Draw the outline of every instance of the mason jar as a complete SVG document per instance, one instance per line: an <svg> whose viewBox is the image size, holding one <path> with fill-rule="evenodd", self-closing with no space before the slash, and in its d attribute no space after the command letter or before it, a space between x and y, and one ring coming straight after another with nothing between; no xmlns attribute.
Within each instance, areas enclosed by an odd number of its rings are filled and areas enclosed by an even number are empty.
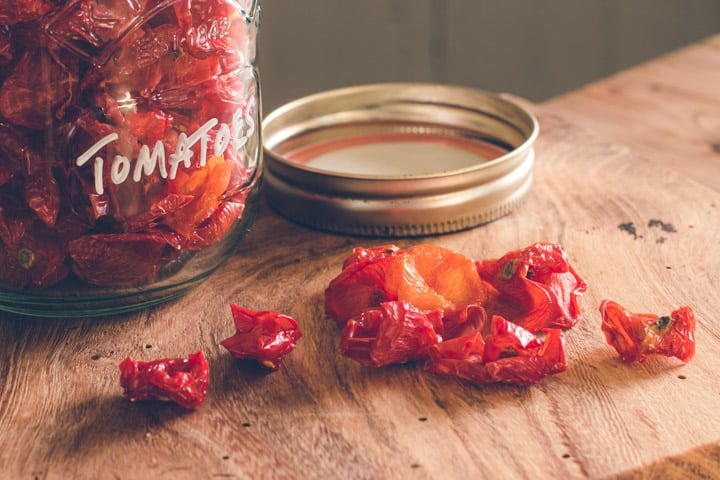
<svg viewBox="0 0 720 480"><path fill-rule="evenodd" d="M219 267L232 253L252 222L261 178L260 97L255 61L259 14L258 0L1 0L0 5L0 310L50 317L113 314L157 304L187 292Z"/></svg>

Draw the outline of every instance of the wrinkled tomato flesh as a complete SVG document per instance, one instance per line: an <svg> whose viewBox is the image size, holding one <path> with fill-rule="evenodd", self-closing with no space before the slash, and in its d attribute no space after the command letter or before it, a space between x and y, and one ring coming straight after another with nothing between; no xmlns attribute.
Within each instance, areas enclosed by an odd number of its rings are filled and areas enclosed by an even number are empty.
<svg viewBox="0 0 720 480"><path fill-rule="evenodd" d="M602 301L599 307L602 319L602 330L608 343L616 350L622 360L629 363L635 361L642 362L649 355L657 355L677 358L686 363L694 357L695 351L695 336L696 320L693 310L687 306L680 307L669 314L662 316L650 313L636 313L627 309L615 301L606 299Z"/></svg>
<svg viewBox="0 0 720 480"><path fill-rule="evenodd" d="M261 367L271 370L277 370L281 365L284 358L295 349L297 341L301 338L302 334L297 322L294 318L276 311L257 311L231 303L231 310L236 330L235 334L219 342L236 358L256 360Z"/></svg>
<svg viewBox="0 0 720 480"><path fill-rule="evenodd" d="M183 358L165 358L147 362L135 360L128 356L119 365L121 373L120 383L126 397L132 402L150 400L170 401L189 409L196 409L202 404L206 397L209 381L209 365L202 350L189 355L187 359Z"/></svg>

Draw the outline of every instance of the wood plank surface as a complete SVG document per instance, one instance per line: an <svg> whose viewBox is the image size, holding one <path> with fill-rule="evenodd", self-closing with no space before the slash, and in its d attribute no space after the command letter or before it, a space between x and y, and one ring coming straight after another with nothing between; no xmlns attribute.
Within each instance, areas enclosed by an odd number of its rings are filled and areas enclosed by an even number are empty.
<svg viewBox="0 0 720 480"><path fill-rule="evenodd" d="M643 64L545 102L542 106L548 111L557 112L574 123L631 148L633 152L662 166L673 168L706 185L720 190L720 34Z"/></svg>
<svg viewBox="0 0 720 480"><path fill-rule="evenodd" d="M537 108L541 128L533 188L520 210L477 229L442 236L396 240L403 248L423 241L443 245L475 258L493 257L540 240L563 244L575 268L588 283L581 323L565 335L569 370L532 387L496 386L479 387L424 372L418 364L369 369L339 355L337 347L339 335L334 323L323 315L323 291L353 246L387 243L381 239L365 239L325 234L298 226L263 208L250 234L227 264L193 292L169 304L116 318L55 320L0 314L0 469L3 478L33 479L88 478L369 478L719 478L720 401L720 305L715 286L720 265L720 193L639 156L624 147ZM603 298L612 298L634 310L663 313L685 304L694 307L698 320L696 358L686 366L668 358L651 358L639 365L623 365L603 338L597 306ZM127 355L146 360L168 356L184 356L201 348L210 361L211 383L206 401L196 412L157 402L132 404L121 396L118 363ZM234 361L218 342L234 332L228 303L232 302L256 309L275 309L296 317L304 335L278 372L264 373L251 363ZM635 236L620 225L633 223Z"/></svg>

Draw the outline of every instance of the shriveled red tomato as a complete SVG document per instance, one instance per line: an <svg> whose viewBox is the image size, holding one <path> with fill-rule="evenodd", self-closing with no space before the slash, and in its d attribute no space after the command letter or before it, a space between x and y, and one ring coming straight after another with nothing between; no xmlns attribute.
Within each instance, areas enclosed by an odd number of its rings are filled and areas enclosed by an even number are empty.
<svg viewBox="0 0 720 480"><path fill-rule="evenodd" d="M601 302L600 311L602 318L602 329L607 341L618 353L621 359L626 362L643 361L647 355L659 355L677 358L686 363L693 358L695 351L695 330L696 322L693 310L687 306L681 307L664 316L648 313L634 313L614 301L605 299Z"/></svg>
<svg viewBox="0 0 720 480"><path fill-rule="evenodd" d="M0 24L11 25L22 22L26 22L34 20L49 12L54 6L53 0L0 0Z"/></svg>
<svg viewBox="0 0 720 480"><path fill-rule="evenodd" d="M191 239L186 239L180 242L181 248L192 251L201 250L210 246L223 239L236 223L245 210L245 202L240 200L230 200L222 202L214 212L204 221L198 224Z"/></svg>
<svg viewBox="0 0 720 480"><path fill-rule="evenodd" d="M189 242L193 241L196 229L216 211L222 202L222 197L228 186L234 166L231 162L227 162L222 156L212 156L205 167L196 169L179 171L176 179L171 182L174 193L181 195L188 195L194 197L190 203L164 216L162 223L169 227L183 239Z"/></svg>
<svg viewBox="0 0 720 480"><path fill-rule="evenodd" d="M379 307L367 309L347 322L342 332L340 350L342 354L365 365L378 367L390 364L421 360L427 357L428 348L440 340L430 319L426 313L406 302L383 302Z"/></svg>
<svg viewBox="0 0 720 480"><path fill-rule="evenodd" d="M17 241L16 245L4 245L0 241L1 252L0 257L3 267L0 271L0 279L15 288L22 288L30 285L38 287L44 287L55 284L65 278L68 273L68 269L64 262L65 258L64 242L46 225L39 221L35 221L29 225L22 227L22 234ZM15 231L13 235L20 233Z"/></svg>
<svg viewBox="0 0 720 480"><path fill-rule="evenodd" d="M92 284L111 286L132 286L154 281L163 262L163 256L167 245L163 237L156 234L136 233L126 234L95 234L82 236L69 242L68 251L74 273L81 279Z"/></svg>
<svg viewBox="0 0 720 480"><path fill-rule="evenodd" d="M24 52L10 75L0 87L0 114L13 124L37 130L41 130L56 118L63 116L63 109L72 102L77 93L77 87L79 83L77 59L58 50L35 49Z"/></svg>
<svg viewBox="0 0 720 480"><path fill-rule="evenodd" d="M429 359L425 367L430 372L455 376L477 384L502 383L510 383L518 385L528 385L537 383L547 376L563 372L567 369L562 331L558 329L546 329L544 341L521 327L498 316L492 318L490 334L485 338L481 333L473 333L442 342L432 346L429 350Z"/></svg>
<svg viewBox="0 0 720 480"><path fill-rule="evenodd" d="M27 231L31 224L35 221L35 217L31 209L22 201L16 197L0 191L0 240L11 249L17 248L21 239Z"/></svg>
<svg viewBox="0 0 720 480"><path fill-rule="evenodd" d="M51 227L55 225L60 208L61 199L59 186L52 172L49 168L39 170L26 178L23 187L23 195L28 205L45 224Z"/></svg>
<svg viewBox="0 0 720 480"><path fill-rule="evenodd" d="M27 139L22 131L4 122L0 122L0 185L4 185L18 175L29 162L31 158L32 153L27 143Z"/></svg>
<svg viewBox="0 0 720 480"><path fill-rule="evenodd" d="M587 286L570 264L566 253L560 245L549 243L536 243L527 247L510 252L497 259L488 259L477 262L477 269L480 275L496 292L486 306L491 313L500 315L533 332L539 331L545 328L570 328L579 321L581 311L578 300L579 296L586 291Z"/></svg>
<svg viewBox="0 0 720 480"><path fill-rule="evenodd" d="M394 300L397 298L388 292L385 286L385 275L389 263L401 250L393 245L368 248L357 248L344 260L342 272L332 280L325 292L325 313L334 319L338 326L342 328L349 319L358 315L367 308L379 306L383 302Z"/></svg>
<svg viewBox="0 0 720 480"><path fill-rule="evenodd" d="M472 259L446 248L428 244L419 244L395 256L389 261L385 275L384 288L390 298L405 301L422 310L437 310L452 309L471 304L483 304L488 296L486 286L479 276Z"/></svg>
<svg viewBox="0 0 720 480"><path fill-rule="evenodd" d="M260 366L272 370L277 370L281 365L283 360L296 346L296 342L301 338L302 334L298 325L294 318L276 311L256 311L230 303L236 333L220 342L235 358L256 360Z"/></svg>
<svg viewBox="0 0 720 480"><path fill-rule="evenodd" d="M209 383L209 365L202 350L189 355L187 359L181 358L165 358L147 362L135 360L127 356L119 365L121 373L120 384L124 390L124 394L130 401L159 400L174 402L186 408L194 409L200 406L205 399Z"/></svg>

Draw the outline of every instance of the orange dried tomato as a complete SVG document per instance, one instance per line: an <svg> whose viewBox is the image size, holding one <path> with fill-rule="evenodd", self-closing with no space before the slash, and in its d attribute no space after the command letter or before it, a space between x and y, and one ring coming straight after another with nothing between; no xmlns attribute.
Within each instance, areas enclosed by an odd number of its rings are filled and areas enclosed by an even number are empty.
<svg viewBox="0 0 720 480"><path fill-rule="evenodd" d="M459 253L443 247L427 244L419 244L395 256L388 264L385 274L384 286L390 297L407 302L422 310L438 310L452 309L471 304L483 304L488 296L486 285L479 276L473 260Z"/></svg>
<svg viewBox="0 0 720 480"><path fill-rule="evenodd" d="M208 159L207 164L204 168L178 170L176 179L171 182L178 195L185 196L194 196L193 200L185 206L165 216L163 223L171 228L183 239L191 242L198 226L212 215L222 202L224 193L227 189L234 166L232 162L226 162L223 156L214 156Z"/></svg>

